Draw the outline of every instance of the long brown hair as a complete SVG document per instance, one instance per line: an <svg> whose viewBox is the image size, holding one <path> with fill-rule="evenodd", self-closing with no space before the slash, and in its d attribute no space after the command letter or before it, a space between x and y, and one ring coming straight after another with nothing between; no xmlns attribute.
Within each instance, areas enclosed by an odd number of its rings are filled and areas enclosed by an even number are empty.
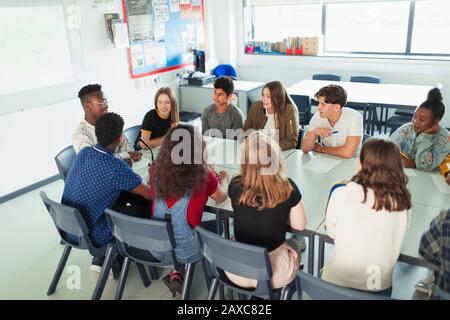
<svg viewBox="0 0 450 320"><path fill-rule="evenodd" d="M276 128L281 132L285 132L285 127L287 124L280 120L282 116L286 111L286 104L292 104L295 108L295 104L287 93L287 92L283 84L279 81L268 82L263 88L262 93L266 87L269 90L271 98L271 103L275 113Z"/></svg>
<svg viewBox="0 0 450 320"><path fill-rule="evenodd" d="M273 140L260 131L253 131L245 141L242 146L240 175L240 183L242 183L243 190L238 202L246 206L254 207L259 211L265 208L273 208L290 197L292 190L292 186L284 174L284 163L281 154L281 150L278 144ZM270 163L265 160L269 159Z"/></svg>
<svg viewBox="0 0 450 320"><path fill-rule="evenodd" d="M157 103L158 99L161 94L166 94L169 98L171 105L171 110L170 115L172 124L176 124L180 122L178 105L176 97L173 91L170 87L163 87L159 89L158 90L155 95L154 102L155 109L157 109Z"/></svg>
<svg viewBox="0 0 450 320"><path fill-rule="evenodd" d="M177 199L185 194L200 190L206 186L208 174L208 167L204 162L202 157L204 148L201 135L193 126L189 125L180 124L171 129L164 140L157 158L155 162L155 167L153 173L150 177L150 181L157 184L158 190L162 197L168 199Z"/></svg>
<svg viewBox="0 0 450 320"><path fill-rule="evenodd" d="M393 142L381 139L374 138L370 138L363 144L360 155L361 169L351 180L361 185L364 190L364 198L362 203L367 202L367 192L369 187L373 190L375 197L375 201L372 208L378 211L384 209L388 211L402 211L412 208L411 195L407 188L408 179L403 170L402 162L399 149Z"/></svg>

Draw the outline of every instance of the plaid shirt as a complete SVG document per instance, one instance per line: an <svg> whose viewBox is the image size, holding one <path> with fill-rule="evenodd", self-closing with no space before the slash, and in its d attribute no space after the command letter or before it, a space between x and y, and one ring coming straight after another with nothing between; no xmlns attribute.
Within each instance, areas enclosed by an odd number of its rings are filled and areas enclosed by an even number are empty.
<svg viewBox="0 0 450 320"><path fill-rule="evenodd" d="M435 283L438 287L447 292L450 292L450 210L442 210L438 216L431 221L430 228L423 234L419 249L419 253L423 258L439 267L440 268L438 276Z"/></svg>

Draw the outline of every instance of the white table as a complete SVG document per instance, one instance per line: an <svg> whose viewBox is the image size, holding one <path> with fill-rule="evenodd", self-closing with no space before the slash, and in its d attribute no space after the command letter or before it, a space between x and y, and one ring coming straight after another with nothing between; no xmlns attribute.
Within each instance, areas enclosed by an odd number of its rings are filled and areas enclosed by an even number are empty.
<svg viewBox="0 0 450 320"><path fill-rule="evenodd" d="M305 164L318 154L311 153L305 155L301 150L297 150L286 159L286 173L298 186L303 196L305 207L307 214L309 228L317 226L314 230L315 234L319 236L320 241L319 248L319 269L323 266L324 252L324 243L332 241L327 236L325 228L325 213L326 203L331 187L335 182L343 180L349 180L357 173L357 158L343 159L328 155L320 154L320 156L332 159L338 159L342 162L329 172L324 174L307 170L303 168ZM450 206L450 194L446 194L440 193L437 187L432 180L430 173L414 170L415 176L409 176L408 188L411 193L413 206L410 224L410 226L406 233L401 252L400 260L420 266L432 267L429 263L423 260L418 254L418 249L422 233L427 230L432 219L439 214L441 209L448 209Z"/></svg>
<svg viewBox="0 0 450 320"><path fill-rule="evenodd" d="M213 83L202 86L186 85L180 85L180 105L182 111L188 111L202 113L205 108L213 103L213 99L214 87ZM241 81L233 81L234 87L234 91L237 97L237 101L233 101L232 103L241 110L246 118L250 105L249 101L259 100L261 96L261 90L265 83L261 82Z"/></svg>
<svg viewBox="0 0 450 320"><path fill-rule="evenodd" d="M344 88L347 93L347 101L352 103L363 104L367 104L369 109L369 118L374 122L373 109L377 108L381 108L380 119L383 119L383 108L399 108L409 110L413 110L419 105L426 100L428 92L435 86L425 85L391 84L379 84L337 81L311 80L303 80L287 88L287 92L291 95L304 95L314 99L314 95L323 87L332 84L338 85ZM371 134L373 134L374 128L372 125ZM386 120L389 111L386 111Z"/></svg>

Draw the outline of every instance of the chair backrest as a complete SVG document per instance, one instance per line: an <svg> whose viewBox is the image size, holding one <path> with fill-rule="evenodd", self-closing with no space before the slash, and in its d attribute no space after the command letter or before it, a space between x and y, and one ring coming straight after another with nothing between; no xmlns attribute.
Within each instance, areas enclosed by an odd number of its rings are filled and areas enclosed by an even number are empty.
<svg viewBox="0 0 450 320"><path fill-rule="evenodd" d="M127 256L138 262L155 266L165 266L177 264L174 251L175 241L170 223L153 219L146 219L129 216L111 209L106 209L105 213L112 233L117 242L119 251L122 256Z"/></svg>
<svg viewBox="0 0 450 320"><path fill-rule="evenodd" d="M350 82L370 83L374 83L377 84L381 82L381 78L376 76L364 75L360 75L358 76L353 76L350 78Z"/></svg>
<svg viewBox="0 0 450 320"><path fill-rule="evenodd" d="M104 248L98 248L94 246L89 237L89 230L87 225L79 210L73 207L61 204L49 199L44 191L40 191L40 196L50 215L61 238L69 245L76 248L88 250L93 256L100 256L100 253L105 251ZM79 241L76 242L71 239L70 235L77 237Z"/></svg>
<svg viewBox="0 0 450 320"><path fill-rule="evenodd" d="M341 79L342 78L338 75L332 74L314 74L312 78L314 80L319 80L336 81L340 81Z"/></svg>
<svg viewBox="0 0 450 320"><path fill-rule="evenodd" d="M267 249L260 247L246 244L224 238L199 226L194 230L196 230L200 240L202 253L204 257L211 266L214 274L220 281L224 281L229 283L223 276L223 271L227 271L236 275L246 278L257 279L258 285L254 292L261 292L265 291L268 295L270 288L270 280L272 277L272 270Z"/></svg>
<svg viewBox="0 0 450 320"><path fill-rule="evenodd" d="M311 102L309 96L299 95L291 95L291 97L293 101L296 105L298 109L299 113L299 124L303 126L309 124L309 122L311 118Z"/></svg>
<svg viewBox="0 0 450 320"><path fill-rule="evenodd" d="M238 75L236 69L232 66L228 64L220 64L214 68L213 73L216 77L224 76L228 76L234 79L237 79Z"/></svg>
<svg viewBox="0 0 450 320"><path fill-rule="evenodd" d="M297 142L296 149L301 149L301 143L305 133L307 132L307 128L305 127L306 128L301 128L299 129L299 133Z"/></svg>
<svg viewBox="0 0 450 320"><path fill-rule="evenodd" d="M56 162L59 173L61 179L65 181L66 178L69 172L76 155L75 151L72 145L67 147L60 152L58 154L55 158L55 162Z"/></svg>
<svg viewBox="0 0 450 320"><path fill-rule="evenodd" d="M328 282L301 271L297 271L296 277L297 291L300 299L302 299L303 290L314 300L391 300L390 297L374 294L340 286Z"/></svg>
<svg viewBox="0 0 450 320"><path fill-rule="evenodd" d="M362 143L364 143L367 139L371 138L371 135L364 133L363 132L363 136Z"/></svg>
<svg viewBox="0 0 450 320"><path fill-rule="evenodd" d="M141 126L139 125L137 125L124 130L123 134L133 146L135 150L137 150L137 146L136 141L138 138Z"/></svg>

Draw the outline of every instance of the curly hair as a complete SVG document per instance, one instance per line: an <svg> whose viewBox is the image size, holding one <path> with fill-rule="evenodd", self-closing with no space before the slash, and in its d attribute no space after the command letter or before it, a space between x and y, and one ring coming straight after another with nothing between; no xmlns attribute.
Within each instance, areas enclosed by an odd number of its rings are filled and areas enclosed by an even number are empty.
<svg viewBox="0 0 450 320"><path fill-rule="evenodd" d="M194 127L189 125L180 124L171 129L164 140L157 158L155 162L155 167L153 172L150 176L150 181L153 185L157 185L157 188L161 197L167 199L176 199L187 193L191 193L206 187L209 170L203 159L203 151L205 147L200 134Z"/></svg>
<svg viewBox="0 0 450 320"><path fill-rule="evenodd" d="M80 100L82 105L84 106L85 101L89 98L91 94L97 92L101 91L101 85L97 84L90 84L81 88L78 93L78 97Z"/></svg>
<svg viewBox="0 0 450 320"><path fill-rule="evenodd" d="M445 113L445 106L442 101L443 101L443 98L441 93L439 89L438 88L434 88L429 91L429 92L427 96L427 100L424 102L418 107L423 108L430 110L432 114L433 120L438 121L440 121L443 117Z"/></svg>
<svg viewBox="0 0 450 320"><path fill-rule="evenodd" d="M110 145L116 141L122 134L124 123L123 118L118 114L111 112L105 114L101 116L96 120L95 127L95 134L97 138L99 144L106 147Z"/></svg>
<svg viewBox="0 0 450 320"><path fill-rule="evenodd" d="M374 204L372 208L378 211L384 209L388 211L402 211L412 208L411 195L407 188L408 179L403 170L399 147L398 148L393 142L375 138L370 138L363 144L360 155L361 169L351 180L361 185L364 191L364 198L362 202L366 204L368 188L373 190L375 198Z"/></svg>

